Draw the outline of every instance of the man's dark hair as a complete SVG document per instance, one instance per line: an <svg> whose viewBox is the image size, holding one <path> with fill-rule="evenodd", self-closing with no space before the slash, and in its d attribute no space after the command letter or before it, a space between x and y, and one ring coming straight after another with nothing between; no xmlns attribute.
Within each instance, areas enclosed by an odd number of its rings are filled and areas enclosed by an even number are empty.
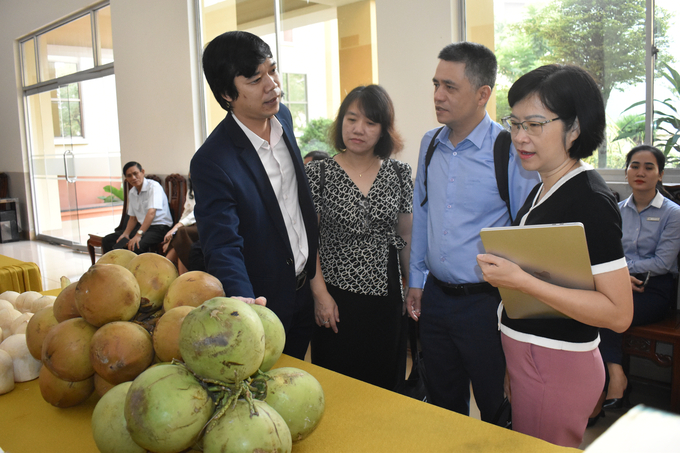
<svg viewBox="0 0 680 453"><path fill-rule="evenodd" d="M445 61L464 63L465 67L464 74L475 90L487 85L493 90L495 83L497 71L497 61L493 52L483 45L477 43L467 42L459 42L457 43L449 44L440 51L438 58Z"/></svg>
<svg viewBox="0 0 680 453"><path fill-rule="evenodd" d="M325 151L319 150L315 150L307 153L304 157L305 159L309 157L313 160L322 160L327 158L330 157L329 153Z"/></svg>
<svg viewBox="0 0 680 453"><path fill-rule="evenodd" d="M142 165L137 162L133 161L129 161L131 162L126 163L123 168L123 176L125 176L128 169L134 166L135 166L140 170L138 171L143 171Z"/></svg>
<svg viewBox="0 0 680 453"><path fill-rule="evenodd" d="M231 31L214 38L205 48L202 59L203 68L206 79L217 101L224 110L231 111L231 105L222 95L227 95L235 101L239 95L234 83L234 79L239 76L249 78L253 76L260 64L264 63L269 58L274 58L269 45L256 35L242 31Z"/></svg>
<svg viewBox="0 0 680 453"><path fill-rule="evenodd" d="M511 87L508 93L508 99L510 107L531 95L535 94L546 108L555 114L564 124L564 132L571 130L577 120L580 132L568 152L571 158L581 159L591 156L595 150L604 141L606 121L604 104L601 92L593 78L587 71L577 66L553 64L540 67L529 72L520 77Z"/></svg>

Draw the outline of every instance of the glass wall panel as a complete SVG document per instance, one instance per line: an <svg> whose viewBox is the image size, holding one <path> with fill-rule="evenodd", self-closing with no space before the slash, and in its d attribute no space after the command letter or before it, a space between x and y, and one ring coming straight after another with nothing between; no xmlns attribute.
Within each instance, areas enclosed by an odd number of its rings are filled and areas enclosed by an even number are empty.
<svg viewBox="0 0 680 453"><path fill-rule="evenodd" d="M497 107L497 120L510 113L507 103L507 90L519 76L543 64L555 63L574 64L587 69L595 78L602 91L607 113L607 141L588 162L599 168L622 168L625 163L625 155L632 147L645 141L645 100L647 83L645 69L645 44L647 0L528 0L520 2L513 0L494 0L496 54L498 58ZM656 98L655 109L663 108L663 100L669 99L666 114L679 106L677 90L680 77L672 83L673 56L678 54L679 31L676 19L680 5L675 0L656 0L654 38L658 51L655 83ZM654 118L654 144L666 146L671 166L678 165L677 150L673 151L668 140L673 140L677 129L674 115ZM473 2L467 2L467 8L474 8Z"/></svg>
<svg viewBox="0 0 680 453"><path fill-rule="evenodd" d="M21 44L29 150L33 202L37 235L68 245L85 244L89 234L105 234L112 231L120 220L123 200L116 195L122 184L115 78L112 74L91 79L92 75L80 73L95 66L113 63L110 7L106 5L56 27L37 32ZM57 85L55 80L69 75L69 84ZM37 72L35 60L40 62ZM92 52L97 48L97 59ZM108 69L100 74L111 74ZM97 32L92 33L93 23Z"/></svg>
<svg viewBox="0 0 680 453"><path fill-rule="evenodd" d="M607 142L587 161L598 168L623 168L626 154L635 144L644 142L644 104L646 89L645 58L646 0L528 0L520 2L513 0L494 0L496 53L499 65L499 75L497 85L497 120L510 113L507 103L507 90L519 76L541 65L550 63L575 64L588 70L594 77L602 92L607 114ZM657 70L672 60L673 51L671 47L672 14L667 12L678 8L676 0L656 0L657 8L655 35L655 45L659 49ZM474 8L473 2L468 2L468 8Z"/></svg>
<svg viewBox="0 0 680 453"><path fill-rule="evenodd" d="M656 68L654 92L655 104L655 113L653 121L653 144L665 153L667 167L680 167L680 148L678 140L680 136L680 73L680 61L672 57L680 55L680 3L675 0L655 0L656 7L655 16L656 34L664 37L665 41L659 54Z"/></svg>
<svg viewBox="0 0 680 453"><path fill-rule="evenodd" d="M24 86L35 84L38 80L37 75L36 61L35 44L35 39L31 39L21 44L22 65L23 73L23 82Z"/></svg>
<svg viewBox="0 0 680 453"><path fill-rule="evenodd" d="M40 64L40 81L45 81L94 67L93 42L92 29L90 15L86 15L38 36L38 52ZM73 63L71 72L57 75L55 65L49 63L55 61Z"/></svg>
<svg viewBox="0 0 680 453"><path fill-rule="evenodd" d="M270 45L282 77L284 96L283 102L290 108L294 118L295 131L302 153L315 149L331 150L330 145L319 142L319 137L325 137L328 126L335 116L344 95L356 86L362 84L377 83L377 57L375 43L375 6L372 0L334 0L317 2L305 0L279 0L280 11L275 15L275 0L198 0L201 13L203 46L217 35L232 30L243 30L256 34ZM205 86L208 133L225 117L225 112L218 106L206 82Z"/></svg>
<svg viewBox="0 0 680 453"><path fill-rule="evenodd" d="M114 62L113 54L113 50L111 26L111 13L110 6L107 6L96 11L95 12L97 18L98 36L99 64L103 65Z"/></svg>

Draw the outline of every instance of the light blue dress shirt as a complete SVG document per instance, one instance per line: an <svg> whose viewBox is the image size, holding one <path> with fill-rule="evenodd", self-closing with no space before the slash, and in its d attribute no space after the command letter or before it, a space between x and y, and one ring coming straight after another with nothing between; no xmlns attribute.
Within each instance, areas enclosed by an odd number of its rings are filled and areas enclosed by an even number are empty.
<svg viewBox="0 0 680 453"><path fill-rule="evenodd" d="M677 259L680 249L680 206L666 198L657 191L656 196L647 207L638 213L632 195L627 199L619 203L622 219L622 243L628 267L630 273L640 273L651 271L652 276L663 275L669 273L678 274Z"/></svg>
<svg viewBox="0 0 680 453"><path fill-rule="evenodd" d="M427 185L428 202L421 206L425 193L423 181L426 151L437 128L427 132L421 142L414 196L414 208L409 283L410 287L423 288L428 271L442 281L455 284L484 282L483 277L475 256L485 252L479 234L481 228L505 226L510 224L507 208L498 191L494 168L493 145L502 128L487 115L468 136L454 147L449 139L450 129L445 126L435 140L436 148L428 168ZM509 183L511 208L514 217L525 201L529 193L540 180L537 173L524 170L512 145L510 152L508 179Z"/></svg>

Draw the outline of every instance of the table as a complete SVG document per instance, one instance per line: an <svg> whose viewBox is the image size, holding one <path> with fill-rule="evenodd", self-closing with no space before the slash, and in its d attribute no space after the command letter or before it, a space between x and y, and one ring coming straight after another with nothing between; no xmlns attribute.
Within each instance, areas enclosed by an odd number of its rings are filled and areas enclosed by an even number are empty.
<svg viewBox="0 0 680 453"><path fill-rule="evenodd" d="M21 293L27 291L42 291L42 277L38 265L30 262L25 262L2 255L0 255L0 293L10 290Z"/></svg>
<svg viewBox="0 0 680 453"><path fill-rule="evenodd" d="M325 390L326 410L320 425L309 437L293 445L293 453L358 452L499 452L544 453L577 452L581 450L556 446L549 443L415 400L411 399L284 355L277 363L276 367L291 366L305 370L315 376ZM97 449L92 438L90 424L91 415L97 400L94 396L80 406L64 409L54 408L41 398L37 380L16 385L15 391L0 396L0 448L12 453L48 452L53 453L96 453Z"/></svg>

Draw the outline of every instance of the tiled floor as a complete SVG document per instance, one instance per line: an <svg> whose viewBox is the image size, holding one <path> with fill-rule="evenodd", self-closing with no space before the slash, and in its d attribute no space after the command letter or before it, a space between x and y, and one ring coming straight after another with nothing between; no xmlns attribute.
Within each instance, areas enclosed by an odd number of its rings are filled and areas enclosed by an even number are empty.
<svg viewBox="0 0 680 453"><path fill-rule="evenodd" d="M38 241L22 241L10 243L0 244L0 254L24 261L37 262L42 274L44 290L60 288L60 277L65 276L72 281L78 280L91 264L89 255L74 251L65 247L53 245ZM670 410L670 390L654 385L646 384L632 379L633 391L630 397L632 405L642 404L667 411ZM581 448L585 448L591 443L620 417L626 410L608 411L603 419L599 420L595 427L587 429ZM479 412L473 400L471 407L471 416L479 420Z"/></svg>
<svg viewBox="0 0 680 453"><path fill-rule="evenodd" d="M60 277L65 276L72 281L77 281L90 266L91 262L88 254L77 252L65 247L46 243L41 241L20 241L0 244L0 254L24 261L37 263L41 272L44 290L56 289L60 287Z"/></svg>

